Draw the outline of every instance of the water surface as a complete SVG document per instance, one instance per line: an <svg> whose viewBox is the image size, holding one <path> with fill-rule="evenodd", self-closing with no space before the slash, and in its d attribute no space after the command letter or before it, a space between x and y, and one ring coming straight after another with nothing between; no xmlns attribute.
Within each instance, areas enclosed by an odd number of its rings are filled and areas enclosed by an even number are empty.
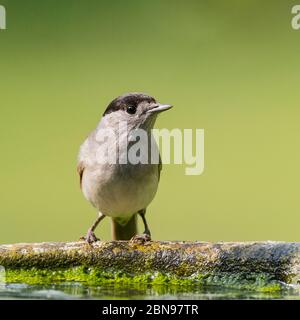
<svg viewBox="0 0 300 320"><path fill-rule="evenodd" d="M46 285L32 285L21 283L12 283L0 284L0 299L59 299L63 300L72 299L152 299L190 299L188 300L197 299L207 300L220 299L300 299L300 290L296 287L291 287L283 291L272 293L264 293L252 291L233 289L228 289L220 287L183 286L149 285L111 285L92 286L79 283L72 283L67 283Z"/></svg>

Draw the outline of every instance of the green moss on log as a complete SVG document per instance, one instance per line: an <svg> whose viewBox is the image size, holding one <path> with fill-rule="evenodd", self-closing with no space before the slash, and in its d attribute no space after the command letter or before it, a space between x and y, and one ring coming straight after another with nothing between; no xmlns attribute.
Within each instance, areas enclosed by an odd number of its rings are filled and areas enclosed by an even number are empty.
<svg viewBox="0 0 300 320"><path fill-rule="evenodd" d="M203 286L215 285L231 288L254 290L266 292L273 292L284 289L287 284L298 282L300 271L300 243L270 242L228 243L180 242L152 242L140 244L123 241L115 241L111 242L98 242L90 246L84 242L0 245L0 263L6 270L6 282L22 282L31 284L56 283L74 281L96 285L105 283L124 284L136 283L158 285Z"/></svg>
<svg viewBox="0 0 300 320"><path fill-rule="evenodd" d="M279 291L285 288L284 284L275 280L268 274L232 274L228 273L220 274L196 274L186 278L175 276L171 274L163 274L159 272L152 273L148 272L138 275L133 275L117 272L105 272L98 268L75 267L68 269L59 269L55 270L39 269L8 269L6 273L6 281L13 283L42 284L56 284L66 282L79 282L91 285L117 284L119 285L142 284L144 285L149 284L155 286L160 285L194 287L196 286L201 287L214 285L215 286L221 286L229 288L253 290L264 292L274 292Z"/></svg>

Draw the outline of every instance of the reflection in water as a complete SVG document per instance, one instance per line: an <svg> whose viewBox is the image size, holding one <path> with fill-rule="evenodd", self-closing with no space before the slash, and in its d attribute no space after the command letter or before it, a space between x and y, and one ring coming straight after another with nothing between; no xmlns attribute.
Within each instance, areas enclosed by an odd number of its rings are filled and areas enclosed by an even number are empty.
<svg viewBox="0 0 300 320"><path fill-rule="evenodd" d="M250 291L227 289L216 287L205 288L197 286L185 286L147 285L130 285L126 286L116 285L92 286L86 285L79 283L67 283L48 285L38 285L16 284L0 284L0 299L205 299L203 300L212 299L300 299L300 294L298 288L291 288L282 292L271 293L262 293Z"/></svg>

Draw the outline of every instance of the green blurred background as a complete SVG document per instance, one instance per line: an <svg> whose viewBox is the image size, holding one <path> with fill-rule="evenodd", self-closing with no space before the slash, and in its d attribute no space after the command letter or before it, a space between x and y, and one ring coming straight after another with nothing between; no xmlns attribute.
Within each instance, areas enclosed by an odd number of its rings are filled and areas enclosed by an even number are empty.
<svg viewBox="0 0 300 320"><path fill-rule="evenodd" d="M229 241L246 240L277 240L300 241L299 225L300 221L299 185L300 173L299 129L300 32L291 28L291 7L298 2L285 0L219 1L145 1L137 0L117 1L79 0L0 0L7 10L7 30L0 32L0 94L1 118L0 137L1 141L0 174L0 243L56 240L76 240L84 234L96 216L95 210L84 198L79 188L79 181L76 171L76 160L79 147L86 136L97 124L106 105L117 95L130 91L148 92L162 102L174 104L175 108L161 116L157 122L157 128L205 128L205 172L199 176L188 176L184 174L185 165L164 165L159 191L147 213L154 239ZM97 234L103 239L110 239L110 228L108 218L98 229Z"/></svg>

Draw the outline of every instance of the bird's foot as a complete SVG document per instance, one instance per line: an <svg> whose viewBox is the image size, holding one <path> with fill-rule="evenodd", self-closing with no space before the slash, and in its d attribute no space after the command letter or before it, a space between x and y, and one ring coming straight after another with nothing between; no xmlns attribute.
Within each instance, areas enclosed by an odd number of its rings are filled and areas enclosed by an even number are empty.
<svg viewBox="0 0 300 320"><path fill-rule="evenodd" d="M132 237L130 241L132 243L139 243L143 244L147 242L151 241L151 236L148 234L144 233L142 234L138 234Z"/></svg>
<svg viewBox="0 0 300 320"><path fill-rule="evenodd" d="M92 230L88 230L88 231L85 237L81 237L80 240L84 240L85 241L89 244L93 243L100 240L100 239L97 238L95 234Z"/></svg>

